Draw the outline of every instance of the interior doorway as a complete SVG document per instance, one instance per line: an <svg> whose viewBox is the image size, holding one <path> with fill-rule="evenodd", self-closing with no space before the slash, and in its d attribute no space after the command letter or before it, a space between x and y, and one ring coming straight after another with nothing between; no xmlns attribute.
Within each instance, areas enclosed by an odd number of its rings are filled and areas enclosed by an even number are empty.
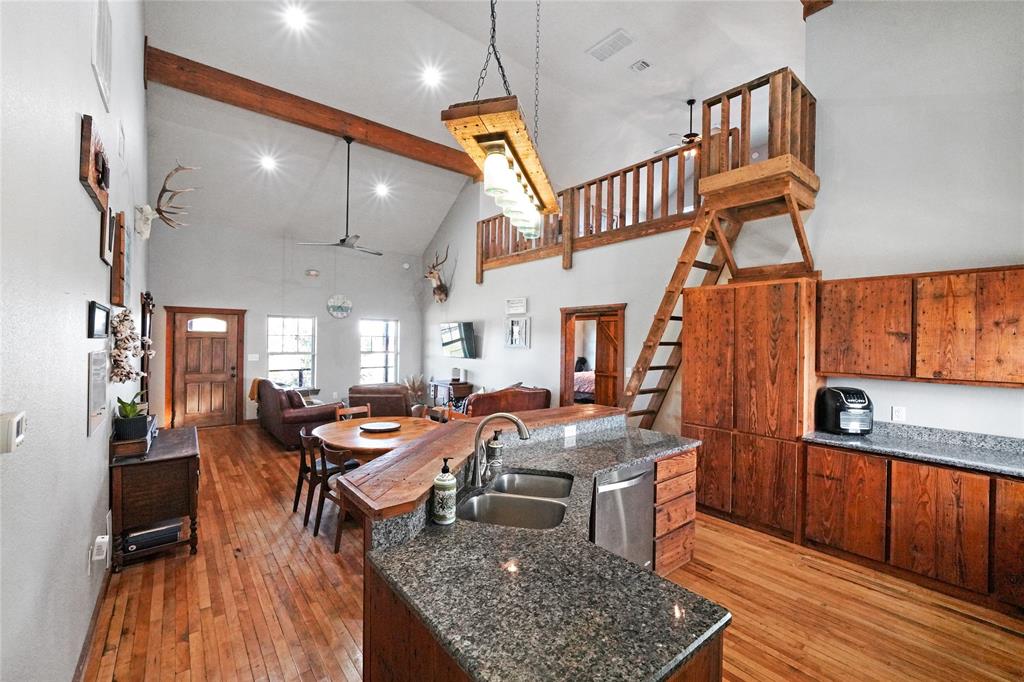
<svg viewBox="0 0 1024 682"><path fill-rule="evenodd" d="M245 310L229 309L177 307L167 306L165 397L165 422L173 427L197 426L202 427L242 423L244 414L243 389L239 368L244 346L244 322Z"/></svg>
<svg viewBox="0 0 1024 682"><path fill-rule="evenodd" d="M595 404L614 406L618 404L624 388L624 316L626 303L607 305L561 308L561 378L560 405Z"/></svg>

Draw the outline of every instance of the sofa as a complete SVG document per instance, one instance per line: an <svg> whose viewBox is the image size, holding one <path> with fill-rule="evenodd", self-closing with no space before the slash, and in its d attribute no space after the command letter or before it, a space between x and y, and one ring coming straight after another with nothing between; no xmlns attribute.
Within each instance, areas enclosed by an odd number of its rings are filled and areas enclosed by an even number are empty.
<svg viewBox="0 0 1024 682"><path fill-rule="evenodd" d="M369 405L372 417L401 416L408 416L421 417L426 415L427 409L426 405L414 404L411 390L403 384L395 383L380 383L376 384L364 384L352 386L349 390L348 401L349 406L354 407L365 405Z"/></svg>
<svg viewBox="0 0 1024 682"><path fill-rule="evenodd" d="M264 379L259 382L257 396L259 422L262 427L289 449L297 448L300 442L299 431L305 426L310 431L317 426L335 421L336 415L335 411L337 406L344 406L344 402L307 406L298 391L280 388L270 381Z"/></svg>
<svg viewBox="0 0 1024 682"><path fill-rule="evenodd" d="M545 388L535 388L515 386L491 392L471 394L465 401L464 412L467 417L485 416L499 412L518 412L549 408L551 399L551 391Z"/></svg>

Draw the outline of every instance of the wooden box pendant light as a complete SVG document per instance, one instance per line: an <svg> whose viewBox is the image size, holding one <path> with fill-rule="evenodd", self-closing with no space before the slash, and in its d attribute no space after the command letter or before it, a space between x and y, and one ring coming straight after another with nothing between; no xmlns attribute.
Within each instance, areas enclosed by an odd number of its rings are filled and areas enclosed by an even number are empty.
<svg viewBox="0 0 1024 682"><path fill-rule="evenodd" d="M483 172L485 193L493 197L502 212L528 240L539 237L543 214L550 214L559 212L557 200L519 107L517 97L512 95L496 43L496 0L491 0L491 32L487 55L473 100L452 105L441 113L442 122ZM493 56L503 82L506 96L479 101L480 90L486 77L487 67ZM535 96L534 139L537 135L539 87L539 44L540 4L537 0L537 44L535 68Z"/></svg>

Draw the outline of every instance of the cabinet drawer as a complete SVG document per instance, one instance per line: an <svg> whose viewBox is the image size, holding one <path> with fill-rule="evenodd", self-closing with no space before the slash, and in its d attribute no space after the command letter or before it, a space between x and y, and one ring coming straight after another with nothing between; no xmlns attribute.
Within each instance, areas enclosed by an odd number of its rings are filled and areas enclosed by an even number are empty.
<svg viewBox="0 0 1024 682"><path fill-rule="evenodd" d="M655 503L659 505L674 499L695 491L696 485L696 471L691 471L687 473L657 484L656 486Z"/></svg>
<svg viewBox="0 0 1024 682"><path fill-rule="evenodd" d="M696 450L691 450L686 452L657 461L656 466L656 481L661 482L669 479L695 470L697 461Z"/></svg>
<svg viewBox="0 0 1024 682"><path fill-rule="evenodd" d="M655 514L655 537L660 537L693 521L695 517L696 507L696 494L691 492L657 507Z"/></svg>
<svg viewBox="0 0 1024 682"><path fill-rule="evenodd" d="M687 563L692 557L695 535L695 524L692 522L662 537L655 540L655 571L663 576L680 565Z"/></svg>

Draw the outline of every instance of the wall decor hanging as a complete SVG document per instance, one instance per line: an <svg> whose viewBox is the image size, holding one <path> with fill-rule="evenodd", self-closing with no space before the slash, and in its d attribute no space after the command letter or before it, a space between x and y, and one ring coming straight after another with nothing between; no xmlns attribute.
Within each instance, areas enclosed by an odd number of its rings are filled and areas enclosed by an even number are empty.
<svg viewBox="0 0 1024 682"><path fill-rule="evenodd" d="M123 310L112 319L112 332L114 336L114 348L111 352L111 381L119 383L126 383L143 377L142 371L132 366L132 359L146 357L152 358L156 353L151 347L151 339L138 335L130 310Z"/></svg>
<svg viewBox="0 0 1024 682"><path fill-rule="evenodd" d="M105 212L108 206L109 198L110 167L101 141L93 130L93 118L83 113L80 138L80 149L79 180L93 201L99 211Z"/></svg>
<svg viewBox="0 0 1024 682"><path fill-rule="evenodd" d="M122 211L115 215L113 256L110 273L110 304L121 307L125 306L125 260L126 250L125 227L125 215Z"/></svg>
<svg viewBox="0 0 1024 682"><path fill-rule="evenodd" d="M109 335L110 313L109 308L95 301L91 301L89 305L88 322L88 338L105 338Z"/></svg>
<svg viewBox="0 0 1024 682"><path fill-rule="evenodd" d="M190 187L176 190L169 187L168 184L172 177L181 171L195 171L201 169L197 167L183 166L176 161L176 167L167 174L157 198L157 205L154 211L157 217L170 227L175 229L189 225L176 220L178 216L188 215L186 209L191 206L178 206L173 203L180 195L194 191L196 187Z"/></svg>
<svg viewBox="0 0 1024 682"><path fill-rule="evenodd" d="M108 207L101 215L100 246L100 257L102 261L108 265L113 265L113 257L116 238L116 217L113 211Z"/></svg>
<svg viewBox="0 0 1024 682"><path fill-rule="evenodd" d="M112 19L108 0L97 0L95 14L94 37L91 58L92 67L100 94L106 110L110 112L110 107L112 75Z"/></svg>
<svg viewBox="0 0 1024 682"><path fill-rule="evenodd" d="M510 348L518 348L525 349L530 347L530 317L510 317L505 319L505 347Z"/></svg>
<svg viewBox="0 0 1024 682"><path fill-rule="evenodd" d="M449 290L443 279L443 272L440 267L447 261L450 247L446 247L446 252L443 260L436 251L434 261L428 268L424 277L432 282L433 286L432 292L435 302L443 303L448 299Z"/></svg>
<svg viewBox="0 0 1024 682"><path fill-rule="evenodd" d="M505 300L505 314L509 316L514 315L525 315L527 312L527 297L518 297L516 298L510 298Z"/></svg>
<svg viewBox="0 0 1024 682"><path fill-rule="evenodd" d="M88 424L87 435L91 436L104 422L106 418L107 406L106 390L107 386L107 350L89 352L88 358L89 368L88 391Z"/></svg>
<svg viewBox="0 0 1024 682"><path fill-rule="evenodd" d="M155 209L147 204L135 207L136 217L134 228L136 233L140 235L144 240L149 238L151 231L151 225L154 218L159 217Z"/></svg>
<svg viewBox="0 0 1024 682"><path fill-rule="evenodd" d="M326 307L329 314L333 317L339 319L343 319L349 316L353 308L352 302L342 294L335 294L328 299Z"/></svg>
<svg viewBox="0 0 1024 682"><path fill-rule="evenodd" d="M149 372L150 360L156 353L151 349L152 325L152 320L155 309L155 302L151 293L147 291L142 293L140 298L141 310L140 333L141 337L140 342L144 344L146 350L141 359L141 369L140 390L142 394L143 401L148 404L149 400L148 392L149 386Z"/></svg>

